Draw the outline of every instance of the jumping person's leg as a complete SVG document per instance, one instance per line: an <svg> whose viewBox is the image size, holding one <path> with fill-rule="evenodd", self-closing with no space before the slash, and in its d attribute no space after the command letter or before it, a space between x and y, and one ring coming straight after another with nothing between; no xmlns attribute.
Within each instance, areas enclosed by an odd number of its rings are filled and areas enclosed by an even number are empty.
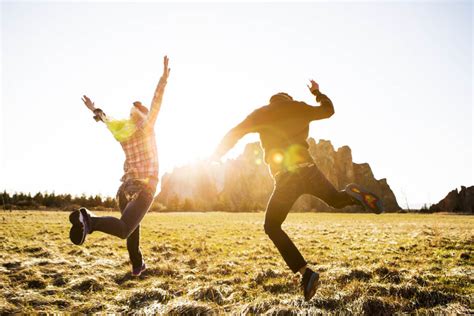
<svg viewBox="0 0 474 316"><path fill-rule="evenodd" d="M301 186L298 182L291 179L292 175L287 174L285 179L277 181L273 192L268 203L265 215L265 219L264 228L266 233L275 245L278 250L289 267L296 274L302 267L306 266L306 262L302 255L286 233L282 230L281 226L288 214L292 206L296 200L301 194Z"/></svg>
<svg viewBox="0 0 474 316"><path fill-rule="evenodd" d="M265 222L264 227L266 232L279 251L285 261L291 270L295 273L299 272L302 276L301 284L303 289L305 301L309 301L314 296L319 283L319 274L306 267L307 263L297 248L288 236L282 229L281 226L288 214L290 209L296 200L303 192L304 187L303 178L297 173L292 174L288 173L283 176L287 178L281 181L277 181L276 185L268 204L265 216Z"/></svg>
<svg viewBox="0 0 474 316"><path fill-rule="evenodd" d="M141 268L143 263L142 253L141 253L139 245L140 237L140 224L137 227L127 239L127 248L129 255L130 260L133 268ZM120 208L121 214L123 214L129 202L124 191L122 186L119 190L117 194L118 203Z"/></svg>
<svg viewBox="0 0 474 316"><path fill-rule="evenodd" d="M353 205L362 205L354 199L344 191L338 191L334 186L324 175L316 165L308 167L301 171L302 178L305 178L305 192L321 199L329 205L335 208L342 208L346 206Z"/></svg>
<svg viewBox="0 0 474 316"><path fill-rule="evenodd" d="M378 196L373 193L363 189L359 186L355 184L348 185L344 191L337 191L335 187L329 181L319 169L317 166L310 166L301 171L305 178L309 180L305 182L305 192L313 195L321 199L334 208L342 208L351 205L357 205L366 209L367 211L379 214L383 212L383 202Z"/></svg>
<svg viewBox="0 0 474 316"><path fill-rule="evenodd" d="M123 211L120 219L110 216L96 217L92 217L91 220L92 231L99 231L124 239L128 238L136 230L152 203L153 199L153 192L146 190L142 190L136 199L129 202Z"/></svg>
<svg viewBox="0 0 474 316"><path fill-rule="evenodd" d="M132 264L133 268L140 268L143 264L143 259L142 254L140 250L139 244L140 240L140 224L130 235L127 239L127 248L129 253L129 257Z"/></svg>
<svg viewBox="0 0 474 316"><path fill-rule="evenodd" d="M383 201L374 193L367 190L356 184L352 183L345 187L345 192L360 203L367 211L372 212L376 214L380 214L384 212L384 208Z"/></svg>

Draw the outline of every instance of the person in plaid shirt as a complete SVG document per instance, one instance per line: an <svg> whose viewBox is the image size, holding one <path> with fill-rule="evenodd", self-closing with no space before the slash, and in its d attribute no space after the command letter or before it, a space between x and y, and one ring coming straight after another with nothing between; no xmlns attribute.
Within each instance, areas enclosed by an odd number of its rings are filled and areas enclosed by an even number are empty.
<svg viewBox="0 0 474 316"><path fill-rule="evenodd" d="M132 276L139 276L146 268L139 246L140 223L152 204L158 181L158 160L154 126L160 109L165 88L170 71L168 57L165 55L163 63L163 74L156 88L151 105L150 111L138 101L133 103L129 119L123 120L114 120L109 117L99 108L95 108L94 104L85 94L82 99L87 108L93 112L95 121L104 122L115 138L121 145L125 154L124 174L121 179L122 183L116 195L121 213L121 218L109 216L97 216L85 208L81 208L72 212L69 217L72 226L70 230L70 238L73 243L79 245L83 244L87 235L95 231L100 231L127 240L127 247L132 265Z"/></svg>

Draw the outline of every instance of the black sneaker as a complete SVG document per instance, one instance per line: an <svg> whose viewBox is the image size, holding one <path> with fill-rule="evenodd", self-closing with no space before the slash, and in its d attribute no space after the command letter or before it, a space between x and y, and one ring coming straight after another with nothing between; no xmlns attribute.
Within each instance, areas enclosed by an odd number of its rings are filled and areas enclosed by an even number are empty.
<svg viewBox="0 0 474 316"><path fill-rule="evenodd" d="M69 215L69 219L72 225L69 236L72 242L77 245L82 245L84 242L87 234L91 233L91 213L85 208L80 208L79 210L75 210Z"/></svg>
<svg viewBox="0 0 474 316"><path fill-rule="evenodd" d="M137 267L132 267L131 275L134 277L138 277L145 271L147 267L145 263L143 262L141 266Z"/></svg>
<svg viewBox="0 0 474 316"><path fill-rule="evenodd" d="M304 273L302 279L301 284L303 288L305 301L309 301L315 294L319 284L319 274L313 271L309 268L307 268Z"/></svg>
<svg viewBox="0 0 474 316"><path fill-rule="evenodd" d="M346 193L358 201L363 205L366 210L372 212L376 214L380 214L384 211L383 207L383 203L381 199L376 195L370 192L355 184L350 184L346 186L345 191Z"/></svg>

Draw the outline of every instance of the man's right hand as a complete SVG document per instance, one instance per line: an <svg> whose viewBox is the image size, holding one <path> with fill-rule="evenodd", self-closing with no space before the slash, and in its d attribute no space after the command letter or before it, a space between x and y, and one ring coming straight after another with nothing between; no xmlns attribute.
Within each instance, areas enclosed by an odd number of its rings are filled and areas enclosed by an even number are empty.
<svg viewBox="0 0 474 316"><path fill-rule="evenodd" d="M89 98L85 95L83 95L82 100L86 106L89 110L94 111L95 109L94 102L91 101L90 98Z"/></svg>

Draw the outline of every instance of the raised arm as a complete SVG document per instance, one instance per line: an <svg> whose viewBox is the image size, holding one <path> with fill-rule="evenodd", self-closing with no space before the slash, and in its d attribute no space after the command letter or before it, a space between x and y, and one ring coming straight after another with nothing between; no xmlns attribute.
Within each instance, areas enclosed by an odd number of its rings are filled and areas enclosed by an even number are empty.
<svg viewBox="0 0 474 316"><path fill-rule="evenodd" d="M249 133L256 132L256 126L257 128L256 119L256 110L240 123L229 131L223 138L212 156L212 159L217 161L223 156L244 136Z"/></svg>
<svg viewBox="0 0 474 316"><path fill-rule="evenodd" d="M310 80L310 84L308 87L311 93L316 96L316 100L321 106L308 106L308 117L312 120L316 120L328 118L332 116L335 113L332 101L324 94L320 93L319 86L314 80Z"/></svg>
<svg viewBox="0 0 474 316"><path fill-rule="evenodd" d="M82 100L86 107L94 113L94 117L93 118L97 121L99 121L106 122L107 118L107 117L103 111L99 108L96 108L94 102L92 102L90 98L85 95L83 95Z"/></svg>
<svg viewBox="0 0 474 316"><path fill-rule="evenodd" d="M150 111L146 120L146 126L153 127L155 123L160 110L164 92L167 82L168 77L170 72L170 68L168 66L169 60L167 56L164 56L163 65L163 73L159 81L155 90L153 98L151 104Z"/></svg>

